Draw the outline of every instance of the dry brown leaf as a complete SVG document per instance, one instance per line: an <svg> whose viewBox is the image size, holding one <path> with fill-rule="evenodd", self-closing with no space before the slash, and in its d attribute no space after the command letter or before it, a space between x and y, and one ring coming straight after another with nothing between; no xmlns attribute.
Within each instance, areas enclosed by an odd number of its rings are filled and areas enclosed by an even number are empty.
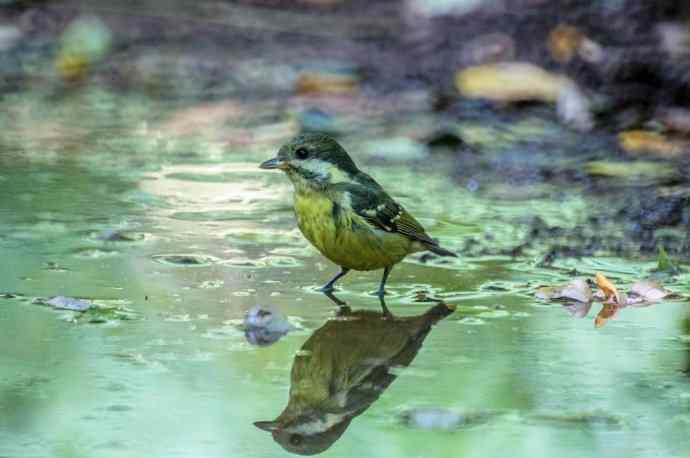
<svg viewBox="0 0 690 458"><path fill-rule="evenodd" d="M609 280L601 273L597 272L595 275L595 280L598 287L604 294L605 302L611 302L617 305L621 304L621 300L620 294L614 284Z"/></svg>

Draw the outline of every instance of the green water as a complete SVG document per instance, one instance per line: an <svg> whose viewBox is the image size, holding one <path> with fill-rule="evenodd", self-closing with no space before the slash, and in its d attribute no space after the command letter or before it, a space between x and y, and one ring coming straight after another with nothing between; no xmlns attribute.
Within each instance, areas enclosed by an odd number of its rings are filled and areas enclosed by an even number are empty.
<svg viewBox="0 0 690 458"><path fill-rule="evenodd" d="M292 361L310 336L336 315L336 305L315 290L337 270L305 242L296 228L290 205L290 187L283 175L259 171L256 164L274 154L268 147L226 149L203 143L169 144L137 120L147 109L130 107L113 128L106 118L90 119L80 110L73 131L54 139L46 133L6 132L0 159L0 292L23 294L0 302L0 456L115 457L271 457L291 456L253 422L275 419L287 405ZM586 276L600 270L622 286L651 273L654 261L601 258L558 261L553 268L535 268L540 252L517 257L480 257L427 262L414 257L395 268L388 283L387 305L396 316L422 315L433 303L421 302L426 295L454 304L456 312L436 323L409 366L390 369L398 377L356 418L323 456L374 457L690 456L690 402L688 304L681 300L623 310L601 330L592 326L599 304L583 319L572 318L561 304L546 304L533 298L536 286L568 281L573 267ZM441 158L415 167L360 160L448 248L457 249L474 233L492 233L496 246L512 246L524 234L523 217L536 214L548 221L580 221L591 203L574 189L556 203L548 186L529 199L509 199L510 187L495 186L493 192L475 193L457 185L446 175L452 161ZM250 346L240 325L246 310L257 304L274 306L290 317L294 330L271 346ZM99 323L33 303L35 298L60 295L89 298L100 306L124 312ZM342 280L337 295L353 309L378 310L378 300L369 293L377 288L380 273L352 273ZM403 421L406 412L429 407L476 414L484 420L467 422L452 430L427 430ZM663 280L668 288L688 295L688 273Z"/></svg>

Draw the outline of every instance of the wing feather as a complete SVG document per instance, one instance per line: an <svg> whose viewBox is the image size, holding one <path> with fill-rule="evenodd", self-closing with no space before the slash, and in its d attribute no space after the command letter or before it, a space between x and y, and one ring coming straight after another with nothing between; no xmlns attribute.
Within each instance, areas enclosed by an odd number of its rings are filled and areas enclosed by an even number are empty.
<svg viewBox="0 0 690 458"><path fill-rule="evenodd" d="M349 194L352 210L372 226L378 229L393 233L397 233L407 237L412 240L421 242L426 245L436 246L438 244L425 231L421 224L400 205L396 202L370 177L366 176L358 181L367 181L363 184L353 182L336 184L339 190Z"/></svg>

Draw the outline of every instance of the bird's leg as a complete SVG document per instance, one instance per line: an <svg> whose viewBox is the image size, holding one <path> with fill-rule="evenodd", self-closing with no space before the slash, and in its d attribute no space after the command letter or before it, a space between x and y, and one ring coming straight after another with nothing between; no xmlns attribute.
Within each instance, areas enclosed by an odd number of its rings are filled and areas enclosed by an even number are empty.
<svg viewBox="0 0 690 458"><path fill-rule="evenodd" d="M349 308L345 306L348 304L337 297L330 291L323 291L324 295L327 297L339 307L342 308Z"/></svg>
<svg viewBox="0 0 690 458"><path fill-rule="evenodd" d="M380 304L383 312L383 316L387 319L393 319L394 317L387 307L383 296L379 296Z"/></svg>
<svg viewBox="0 0 690 458"><path fill-rule="evenodd" d="M377 297L378 296L382 299L385 294L385 284L390 273L392 269L392 266L388 266L384 268L383 276L377 293Z"/></svg>
<svg viewBox="0 0 690 458"><path fill-rule="evenodd" d="M341 266L341 271L337 274L325 285L320 289L323 292L332 292L334 289L334 285L337 281L339 279L348 273L350 269L342 267Z"/></svg>

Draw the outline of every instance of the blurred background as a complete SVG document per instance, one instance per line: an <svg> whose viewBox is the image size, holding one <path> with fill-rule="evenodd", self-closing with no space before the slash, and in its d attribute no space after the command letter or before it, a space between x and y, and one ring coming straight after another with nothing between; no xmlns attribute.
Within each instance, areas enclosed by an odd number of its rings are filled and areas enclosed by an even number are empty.
<svg viewBox="0 0 690 458"><path fill-rule="evenodd" d="M282 175L258 171L258 163L273 156L282 143L302 131L323 131L337 138L357 161L449 248L461 255L456 261L418 254L396 267L389 281L388 308L404 316L420 316L437 300L453 304L457 311L439 322L396 375L325 453L335 456L505 456L507 449L513 456L690 456L690 318L687 262L690 255L690 4L679 0L408 0L80 1L0 0L0 257L0 456L288 456L288 452L252 423L276 418L287 403L293 357L335 314L332 301L315 291L336 269L302 239L292 215L290 185ZM647 307L609 308L544 300L538 289L593 276L601 271L624 292L641 279L652 280L674 292L668 300ZM377 310L377 273L357 273L345 278L338 293L352 308ZM285 331L265 346L245 336L244 314L258 306L271 306Z"/></svg>

